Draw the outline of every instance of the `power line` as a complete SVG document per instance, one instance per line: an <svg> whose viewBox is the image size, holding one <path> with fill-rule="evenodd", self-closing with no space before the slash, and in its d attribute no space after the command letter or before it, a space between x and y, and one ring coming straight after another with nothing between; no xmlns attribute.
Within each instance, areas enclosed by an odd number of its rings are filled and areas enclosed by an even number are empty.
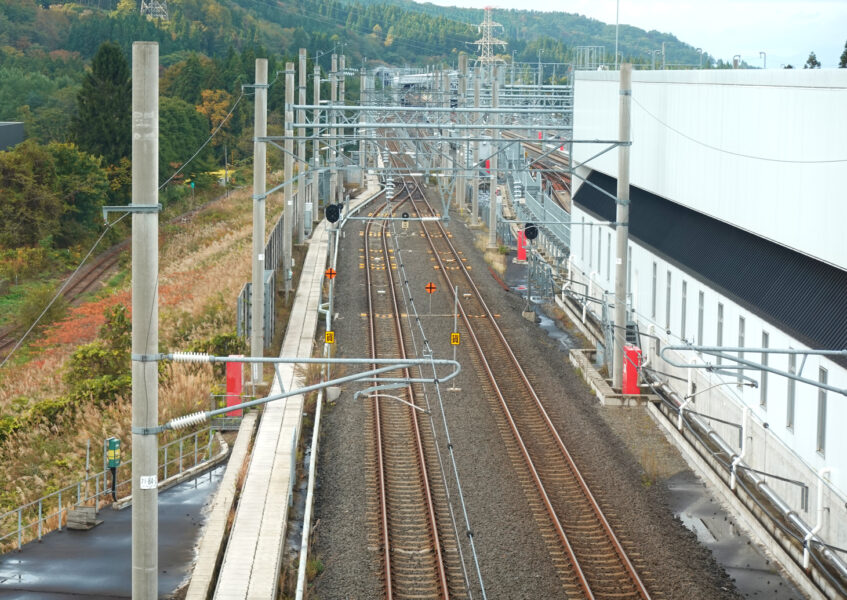
<svg viewBox="0 0 847 600"><path fill-rule="evenodd" d="M632 96L632 101L648 115L655 120L661 125L682 137L694 143L717 152L745 158L770 162L794 164L827 164L847 162L847 158L841 159L815 160L797 160L781 159L752 155L736 152L713 146L690 136L669 125L648 110Z"/></svg>
<svg viewBox="0 0 847 600"><path fill-rule="evenodd" d="M58 291L20 339L18 340L13 348L0 364L1 369L33 330L77 274L107 233L119 222L130 213L125 213L113 222L109 223L71 275L63 284Z"/></svg>

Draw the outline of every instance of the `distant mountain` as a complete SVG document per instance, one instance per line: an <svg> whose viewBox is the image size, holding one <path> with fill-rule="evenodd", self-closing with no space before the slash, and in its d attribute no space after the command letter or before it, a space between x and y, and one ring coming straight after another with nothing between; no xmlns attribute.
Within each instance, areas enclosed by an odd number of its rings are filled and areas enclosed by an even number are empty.
<svg viewBox="0 0 847 600"><path fill-rule="evenodd" d="M585 16L562 12L543 12L530 10L494 9L492 18L503 26L502 39L510 44L502 53L509 56L514 49L519 60L531 61L536 59L538 48L545 50L543 56L550 61L557 59L570 62L574 46L604 46L607 61L614 62L615 26ZM695 67L701 64L705 66L716 61L705 51L702 55L692 46L681 41L670 33L662 33L654 30L648 31L628 25L620 25L619 30L619 50L625 58L637 63L651 64L652 59L651 52L661 49L664 41L667 64L678 68L686 66ZM349 6L394 6L409 12L435 16L465 24L474 28L483 21L484 10L440 6L408 0L344 0ZM661 62L661 55L656 55L657 64ZM547 50L554 52L552 57Z"/></svg>

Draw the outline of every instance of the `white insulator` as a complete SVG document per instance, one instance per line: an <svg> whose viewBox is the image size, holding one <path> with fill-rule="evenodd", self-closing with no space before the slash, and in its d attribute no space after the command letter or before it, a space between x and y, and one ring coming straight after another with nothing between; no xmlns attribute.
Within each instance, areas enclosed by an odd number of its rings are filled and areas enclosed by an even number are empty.
<svg viewBox="0 0 847 600"><path fill-rule="evenodd" d="M178 362L206 363L211 362L211 357L208 353L192 352L176 352L172 354L172 361Z"/></svg>
<svg viewBox="0 0 847 600"><path fill-rule="evenodd" d="M203 423L208 419L204 412L197 412L191 414L176 418L170 421L169 425L170 429L177 430L186 428Z"/></svg>

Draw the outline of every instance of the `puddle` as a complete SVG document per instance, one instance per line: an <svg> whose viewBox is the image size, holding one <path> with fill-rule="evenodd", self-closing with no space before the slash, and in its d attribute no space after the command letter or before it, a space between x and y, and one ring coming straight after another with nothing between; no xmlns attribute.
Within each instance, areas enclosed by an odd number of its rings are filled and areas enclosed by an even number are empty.
<svg viewBox="0 0 847 600"><path fill-rule="evenodd" d="M294 485L292 493L292 505L289 511L289 517L286 536L286 541L289 558L295 565L299 559L304 523L304 515L308 484L308 472L311 453L310 441L305 444L303 459L298 470L298 478Z"/></svg>
<svg viewBox="0 0 847 600"><path fill-rule="evenodd" d="M577 346L574 340L567 331L561 328L557 322L545 314L544 306L547 301L552 302L552 300L542 298L532 292L529 305L536 315L536 324L552 338L558 342L558 349L564 353ZM515 264L509 260L504 278L504 282L509 286L511 291L525 299L532 290L528 288L526 273L526 265Z"/></svg>
<svg viewBox="0 0 847 600"><path fill-rule="evenodd" d="M748 598L765 597L776 600L800 600L805 597L793 584L781 575L776 566L743 532L735 522L735 517L725 511L709 492L705 484L689 471L684 471L670 478L667 483L671 498L670 508L689 530L693 531L701 544L709 549L733 580L741 595Z"/></svg>

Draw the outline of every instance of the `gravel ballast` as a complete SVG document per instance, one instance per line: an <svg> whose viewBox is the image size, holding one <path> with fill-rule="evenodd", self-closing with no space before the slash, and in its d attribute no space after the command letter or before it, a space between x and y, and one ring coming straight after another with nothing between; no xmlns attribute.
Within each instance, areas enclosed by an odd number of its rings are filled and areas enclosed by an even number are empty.
<svg viewBox="0 0 847 600"><path fill-rule="evenodd" d="M475 243L478 232L471 231L461 219L454 218L447 229L497 321L519 358L574 459L627 547L636 548L647 586L656 598L717 599L739 597L730 579L709 553L669 510L665 480L687 468L679 455L649 423L643 408L602 409L556 342L520 315L525 301L496 282ZM451 384L441 386L441 406L434 386L429 386L428 395L447 477L474 596L480 595L474 571L441 419L443 407L488 598L562 598L563 589L504 444L490 407L480 392L481 381L468 356L471 346L463 341L457 356L464 370ZM382 598L378 541L368 508L365 468L367 401L353 400L352 393L364 385L352 383L323 415L315 513L316 524L313 551L325 568L313 583L316 598ZM398 229L391 245L397 244L422 327L436 358L452 358L452 296L414 222L406 233ZM367 303L363 272L363 224L354 221L345 227L338 263L335 330L338 356L367 357ZM431 280L439 289L430 299L423 288ZM415 331L418 353L423 342L420 332ZM450 270L449 275L459 281L459 271ZM411 311L408 302L400 310Z"/></svg>

